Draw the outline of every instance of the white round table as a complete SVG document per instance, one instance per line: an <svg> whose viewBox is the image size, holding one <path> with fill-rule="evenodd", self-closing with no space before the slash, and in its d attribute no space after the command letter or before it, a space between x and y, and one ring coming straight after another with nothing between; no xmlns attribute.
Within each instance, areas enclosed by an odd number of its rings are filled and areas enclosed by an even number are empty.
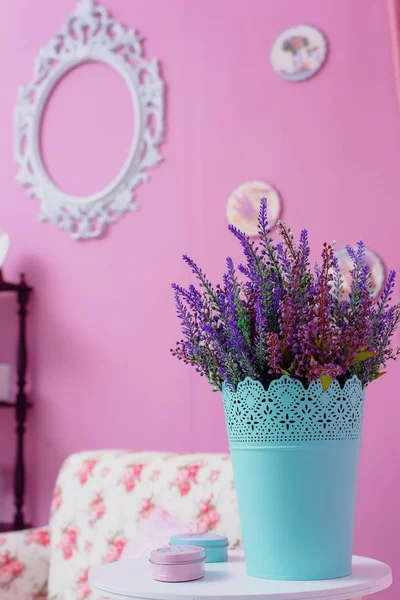
<svg viewBox="0 0 400 600"><path fill-rule="evenodd" d="M277 581L254 578L246 575L244 558L241 552L230 552L228 563L207 563L205 578L196 581L181 583L166 583L152 580L148 558L130 559L126 558L114 563L108 564L93 570L90 577L90 583L93 590L101 595L122 600L128 599L153 600L242 600L246 599L263 600L344 600L367 595L383 590L392 584L392 574L389 566L376 560L355 556L353 560L353 571L351 576L329 580L295 582L293 581Z"/></svg>

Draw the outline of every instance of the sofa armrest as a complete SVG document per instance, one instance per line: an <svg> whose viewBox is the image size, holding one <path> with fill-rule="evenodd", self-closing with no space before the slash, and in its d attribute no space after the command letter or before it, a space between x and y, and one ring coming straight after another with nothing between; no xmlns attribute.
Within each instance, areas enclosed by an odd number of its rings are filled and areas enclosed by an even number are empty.
<svg viewBox="0 0 400 600"><path fill-rule="evenodd" d="M47 586L50 558L50 535L47 527L21 531L4 534L0 534L0 594L1 600L47 600Z"/></svg>

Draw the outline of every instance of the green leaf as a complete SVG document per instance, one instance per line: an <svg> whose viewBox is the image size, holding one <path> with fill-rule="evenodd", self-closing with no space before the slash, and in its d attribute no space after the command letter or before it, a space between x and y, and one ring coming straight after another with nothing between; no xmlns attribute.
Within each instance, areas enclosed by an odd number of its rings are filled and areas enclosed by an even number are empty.
<svg viewBox="0 0 400 600"><path fill-rule="evenodd" d="M385 374L387 373L385 372L373 372L371 376L372 380L378 379L379 378Z"/></svg>
<svg viewBox="0 0 400 600"><path fill-rule="evenodd" d="M290 377L290 373L286 370L285 370L280 367L280 369L281 373Z"/></svg>
<svg viewBox="0 0 400 600"><path fill-rule="evenodd" d="M332 378L328 375L321 374L320 379L322 385L323 391L327 391L329 387L332 380Z"/></svg>
<svg viewBox="0 0 400 600"><path fill-rule="evenodd" d="M366 350L365 350L356 354L351 364L352 365L358 364L358 363L362 362L367 359L375 356L375 352Z"/></svg>

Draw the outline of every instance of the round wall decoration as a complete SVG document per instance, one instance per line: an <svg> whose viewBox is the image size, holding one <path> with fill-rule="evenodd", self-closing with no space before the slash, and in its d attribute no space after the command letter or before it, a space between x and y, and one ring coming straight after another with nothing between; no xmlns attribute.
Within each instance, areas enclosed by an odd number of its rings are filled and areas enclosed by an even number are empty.
<svg viewBox="0 0 400 600"><path fill-rule="evenodd" d="M243 231L246 235L253 236L258 236L258 227L257 227L260 204L263 197L267 198L268 218L270 230L274 227L279 217L281 209L281 204L280 197L277 191L271 184L261 181L252 181L241 184L233 191L228 200L227 205L227 214L228 222Z"/></svg>
<svg viewBox="0 0 400 600"><path fill-rule="evenodd" d="M41 49L35 61L32 81L28 86L20 88L14 115L15 160L19 168L17 179L28 188L29 195L37 197L41 203L40 220L51 222L76 239L92 238L100 235L109 224L119 219L125 212L137 209L132 192L140 183L148 178L147 169L158 164L163 159L159 149L164 133L164 85L159 73L158 60L146 60L143 55L142 38L135 30L126 28L92 0L79 0L75 10L67 16L65 23L48 44ZM102 191L88 196L72 196L61 190L50 177L44 163L40 142L41 119L47 102L57 83L72 69L82 64L92 62L100 62L114 69L123 79L131 96L134 113L134 125L129 153L119 173Z"/></svg>
<svg viewBox="0 0 400 600"><path fill-rule="evenodd" d="M365 260L371 271L373 291L373 297L376 298L382 289L384 283L385 273L384 266L381 260L376 253L366 247L365 254ZM351 280L352 280L350 272L353 265L352 261L345 247L334 251L337 257L344 281L344 298L350 293Z"/></svg>
<svg viewBox="0 0 400 600"><path fill-rule="evenodd" d="M305 80L316 74L325 62L327 54L327 42L322 32L315 27L310 25L299 25L289 28L280 33L274 42L271 49L271 63L275 73L285 80L296 82Z"/></svg>

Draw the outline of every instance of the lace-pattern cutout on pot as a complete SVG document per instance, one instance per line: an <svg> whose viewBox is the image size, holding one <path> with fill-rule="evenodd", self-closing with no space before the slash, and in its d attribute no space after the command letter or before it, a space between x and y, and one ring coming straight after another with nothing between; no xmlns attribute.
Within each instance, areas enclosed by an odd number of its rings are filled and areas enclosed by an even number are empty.
<svg viewBox="0 0 400 600"><path fill-rule="evenodd" d="M326 392L322 389L321 381L313 381L306 390L301 382L285 376L271 382L266 391L260 382L247 378L237 386L236 392L232 391L225 383L223 387L223 397L229 440L236 443L261 442L273 443L280 442L337 440L360 440L362 426L364 391L361 383L356 376L346 381L343 390L337 381L333 381Z"/></svg>

